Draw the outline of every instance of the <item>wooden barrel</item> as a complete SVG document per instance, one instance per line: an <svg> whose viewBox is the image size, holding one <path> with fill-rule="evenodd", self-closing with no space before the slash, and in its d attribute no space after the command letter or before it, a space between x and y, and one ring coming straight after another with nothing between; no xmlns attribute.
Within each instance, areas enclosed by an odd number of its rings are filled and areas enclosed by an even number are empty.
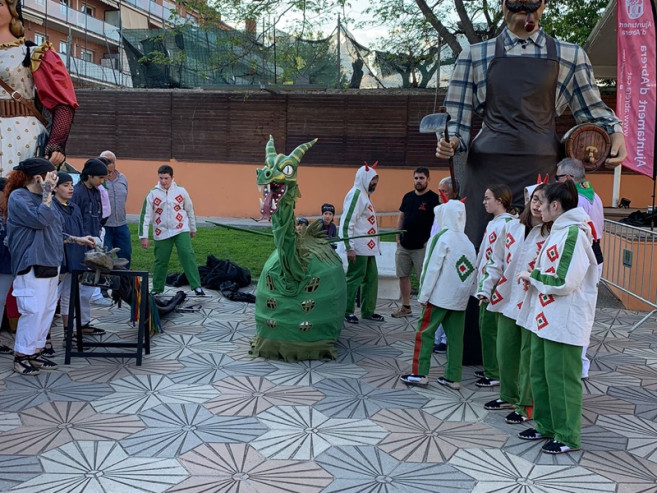
<svg viewBox="0 0 657 493"><path fill-rule="evenodd" d="M578 125L570 129L563 137L562 142L565 147L565 155L582 161L587 172L595 171L601 168L604 164L609 155L611 149L610 138L606 131L601 127L594 124L587 123Z"/></svg>

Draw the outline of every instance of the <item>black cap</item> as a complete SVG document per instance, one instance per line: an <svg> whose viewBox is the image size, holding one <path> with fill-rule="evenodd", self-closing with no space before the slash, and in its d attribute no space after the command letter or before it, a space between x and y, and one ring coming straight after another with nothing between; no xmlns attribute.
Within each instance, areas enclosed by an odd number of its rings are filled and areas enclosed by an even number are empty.
<svg viewBox="0 0 657 493"><path fill-rule="evenodd" d="M58 185L70 182L74 181L73 180L70 174L66 172L62 171L61 171L57 173L58 179Z"/></svg>
<svg viewBox="0 0 657 493"><path fill-rule="evenodd" d="M101 161L95 158L86 161L84 165L83 169L81 173L88 176L107 176L108 173L106 165Z"/></svg>
<svg viewBox="0 0 657 493"><path fill-rule="evenodd" d="M53 171L57 168L48 160L43 158L34 158L30 158L20 162L19 165L13 168L15 170L24 172L27 176L34 176Z"/></svg>
<svg viewBox="0 0 657 493"><path fill-rule="evenodd" d="M298 219L297 217L297 224L300 224L309 225L309 223L308 219L303 217L299 217Z"/></svg>
<svg viewBox="0 0 657 493"><path fill-rule="evenodd" d="M321 208L322 215L323 213L328 211L333 213L334 215L335 213L335 206L331 204L327 203L324 203Z"/></svg>

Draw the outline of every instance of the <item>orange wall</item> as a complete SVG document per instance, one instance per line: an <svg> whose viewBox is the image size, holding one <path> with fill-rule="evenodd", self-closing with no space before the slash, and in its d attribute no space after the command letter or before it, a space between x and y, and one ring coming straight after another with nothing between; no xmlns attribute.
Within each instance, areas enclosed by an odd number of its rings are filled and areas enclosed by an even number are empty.
<svg viewBox="0 0 657 493"><path fill-rule="evenodd" d="M256 186L256 169L263 165L257 162L252 165L198 162L179 162L174 160L168 163L174 168L175 181L188 190L194 202L196 214L200 216L229 217L259 217L259 199L261 195ZM356 168L320 167L305 167L302 163L299 173L299 185L302 196L297 203L297 216L319 216L322 202L332 202L340 215L344 196L353 184ZM128 177L130 191L127 208L129 214L139 214L145 195L157 182L157 168L164 163L160 161L119 160L116 168ZM413 188L412 170L395 168L378 169L380 180L377 190L373 195L373 201L378 213L396 212L404 194ZM633 208L645 208L651 204L652 180L644 176L627 174L622 177L621 196L629 198ZM612 174L591 174L590 178L596 191L601 197L605 206L611 206ZM446 169L432 170L431 180L432 188L436 191L438 182L449 173ZM69 163L81 170L85 158L70 158Z"/></svg>

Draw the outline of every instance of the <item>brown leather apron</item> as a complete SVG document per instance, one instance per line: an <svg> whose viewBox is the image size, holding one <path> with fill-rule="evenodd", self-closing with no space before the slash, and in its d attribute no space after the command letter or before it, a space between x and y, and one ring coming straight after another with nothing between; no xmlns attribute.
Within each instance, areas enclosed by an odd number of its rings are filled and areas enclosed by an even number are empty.
<svg viewBox="0 0 657 493"><path fill-rule="evenodd" d="M504 57L504 39L501 34L496 41L495 56L488 68L486 83L486 105L483 127L471 143L467 157L461 196L467 196L466 205L467 220L465 233L478 248L487 223L492 217L485 212L482 202L486 188L495 184L507 184L513 192L513 205L520 211L524 206L524 187L536 183L537 174L549 173L553 178L560 155L560 146L555 129L555 102L559 68L554 38L547 36L547 58L516 56Z"/></svg>

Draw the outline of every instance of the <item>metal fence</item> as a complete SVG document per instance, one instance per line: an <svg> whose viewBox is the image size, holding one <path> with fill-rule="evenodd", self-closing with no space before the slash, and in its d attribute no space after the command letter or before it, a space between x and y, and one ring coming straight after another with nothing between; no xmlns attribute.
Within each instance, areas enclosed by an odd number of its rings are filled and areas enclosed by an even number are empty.
<svg viewBox="0 0 657 493"><path fill-rule="evenodd" d="M605 233L601 243L604 259L602 281L628 296L640 301L653 308L630 330L630 333L657 312L657 280L654 248L657 241L657 233L647 229L605 219Z"/></svg>

